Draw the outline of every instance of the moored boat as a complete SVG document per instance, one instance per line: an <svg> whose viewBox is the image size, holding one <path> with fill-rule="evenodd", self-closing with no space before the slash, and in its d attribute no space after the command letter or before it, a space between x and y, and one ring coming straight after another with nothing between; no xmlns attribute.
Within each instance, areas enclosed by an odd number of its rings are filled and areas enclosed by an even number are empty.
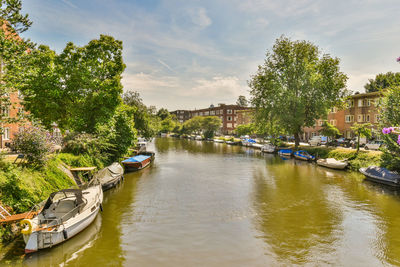
<svg viewBox="0 0 400 267"><path fill-rule="evenodd" d="M282 149L278 151L278 155L280 156L287 157L291 157L293 151L290 149Z"/></svg>
<svg viewBox="0 0 400 267"><path fill-rule="evenodd" d="M133 171L140 170L150 165L150 163L154 160L155 154L154 152L146 151L148 152L143 152L135 156L128 158L121 162L124 167L125 171Z"/></svg>
<svg viewBox="0 0 400 267"><path fill-rule="evenodd" d="M400 176L397 172L393 172L385 168L376 166L369 166L371 167L364 168L360 168L359 171L366 176L366 179L379 183L396 187L400 187Z"/></svg>
<svg viewBox="0 0 400 267"><path fill-rule="evenodd" d="M253 143L251 146L258 149L260 149L264 146L261 144Z"/></svg>
<svg viewBox="0 0 400 267"><path fill-rule="evenodd" d="M224 143L224 140L220 139L214 139L212 140L216 143Z"/></svg>
<svg viewBox="0 0 400 267"><path fill-rule="evenodd" d="M308 161L310 161L315 160L315 156L312 155L307 152L308 151L302 150L298 150L300 151L295 151L294 153L294 157L297 159Z"/></svg>
<svg viewBox="0 0 400 267"><path fill-rule="evenodd" d="M92 185L85 189L65 189L51 194L40 213L32 219L23 219L20 224L26 226L21 232L26 245L24 253L31 253L43 249L48 248L61 243L71 238L83 230L92 223L100 210L103 199L103 193L100 182L94 179Z"/></svg>
<svg viewBox="0 0 400 267"><path fill-rule="evenodd" d="M317 160L317 164L321 166L333 169L344 169L348 166L348 162L344 161L340 161L333 158L329 158L325 159L319 159Z"/></svg>
<svg viewBox="0 0 400 267"><path fill-rule="evenodd" d="M117 162L114 162L114 163L107 167L101 170L97 173L95 174L94 178L98 178L102 186L103 191L110 189L118 184L121 180L123 176L124 170L122 166Z"/></svg>
<svg viewBox="0 0 400 267"><path fill-rule="evenodd" d="M277 148L273 145L271 144L268 144L264 145L262 148L261 146L261 151L267 153L274 153L276 149Z"/></svg>

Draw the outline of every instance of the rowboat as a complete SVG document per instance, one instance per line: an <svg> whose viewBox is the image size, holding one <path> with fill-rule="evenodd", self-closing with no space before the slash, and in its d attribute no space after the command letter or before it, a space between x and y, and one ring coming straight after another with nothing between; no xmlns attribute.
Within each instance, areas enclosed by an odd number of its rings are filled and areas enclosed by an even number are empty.
<svg viewBox="0 0 400 267"><path fill-rule="evenodd" d="M125 171L135 171L140 170L150 165L150 164L154 159L155 153L153 152L147 151L149 152L143 152L135 156L128 158L121 162L123 164Z"/></svg>
<svg viewBox="0 0 400 267"><path fill-rule="evenodd" d="M274 153L276 148L276 147L271 144L267 144L265 145L261 148L262 153L263 152L268 153Z"/></svg>
<svg viewBox="0 0 400 267"><path fill-rule="evenodd" d="M103 193L100 182L92 180L97 182L86 189L66 189L52 193L46 202L42 210L38 215L31 219L24 219L19 223L26 227L21 230L24 240L26 244L25 253L30 253L35 252L41 249L49 248L53 246L61 243L73 237L91 224L96 217L100 209L102 209Z"/></svg>
<svg viewBox="0 0 400 267"><path fill-rule="evenodd" d="M348 163L345 161L340 161L333 158L329 158L325 159L319 159L317 160L317 164L321 166L333 169L344 169L347 167Z"/></svg>
<svg viewBox="0 0 400 267"><path fill-rule="evenodd" d="M124 170L122 166L117 162L114 162L114 163L107 167L101 170L97 173L96 173L94 177L100 180L102 187L103 191L110 189L115 186L119 183L123 176Z"/></svg>
<svg viewBox="0 0 400 267"><path fill-rule="evenodd" d="M393 172L385 168L376 166L373 166L365 168L360 168L359 171L366 176L366 179L379 183L396 187L400 187L400 176L397 172Z"/></svg>
<svg viewBox="0 0 400 267"><path fill-rule="evenodd" d="M291 157L293 151L290 149L282 149L278 151L278 155L280 156L287 157Z"/></svg>
<svg viewBox="0 0 400 267"><path fill-rule="evenodd" d="M299 150L299 151L294 152L294 157L297 159L308 161L310 161L315 160L315 156L312 155L307 152L308 151L303 150Z"/></svg>

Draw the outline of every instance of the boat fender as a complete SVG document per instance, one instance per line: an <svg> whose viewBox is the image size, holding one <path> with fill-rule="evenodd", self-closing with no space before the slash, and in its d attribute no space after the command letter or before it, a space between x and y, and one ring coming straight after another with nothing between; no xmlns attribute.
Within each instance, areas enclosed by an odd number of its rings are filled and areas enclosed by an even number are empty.
<svg viewBox="0 0 400 267"><path fill-rule="evenodd" d="M21 231L22 234L27 235L31 234L32 232L32 221L29 219L23 219L20 223L21 226L26 225Z"/></svg>
<svg viewBox="0 0 400 267"><path fill-rule="evenodd" d="M68 235L66 230L64 228L63 233L64 240L67 240L68 239Z"/></svg>
<svg viewBox="0 0 400 267"><path fill-rule="evenodd" d="M101 212L103 212L103 208L102 204L100 204L100 208Z"/></svg>

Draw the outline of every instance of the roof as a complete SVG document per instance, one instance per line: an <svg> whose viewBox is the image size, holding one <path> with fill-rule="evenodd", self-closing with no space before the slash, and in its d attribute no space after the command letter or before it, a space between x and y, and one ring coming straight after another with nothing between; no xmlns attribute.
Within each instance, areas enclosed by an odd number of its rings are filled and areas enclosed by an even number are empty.
<svg viewBox="0 0 400 267"><path fill-rule="evenodd" d="M122 163L135 162L141 162L149 158L150 158L150 156L144 155L138 155L127 159L123 161L122 162Z"/></svg>

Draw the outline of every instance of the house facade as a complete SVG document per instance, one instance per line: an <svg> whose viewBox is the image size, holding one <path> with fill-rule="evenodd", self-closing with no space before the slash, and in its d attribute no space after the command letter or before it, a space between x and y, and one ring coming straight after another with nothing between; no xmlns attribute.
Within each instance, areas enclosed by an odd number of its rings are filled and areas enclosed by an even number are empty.
<svg viewBox="0 0 400 267"><path fill-rule="evenodd" d="M212 105L207 108L195 110L176 110L169 113L176 115L178 121L182 123L194 117L199 116L216 116L220 118L222 122L222 125L219 131L220 134L232 134L236 128L238 124L238 112L244 110L248 109L247 107L243 107L238 105L227 105L222 103L217 106Z"/></svg>
<svg viewBox="0 0 400 267"><path fill-rule="evenodd" d="M356 136L355 135L351 128L355 123L370 123L373 133L378 130L379 118L379 113L378 106L379 100L382 94L381 92L373 92L371 93L357 93L351 96L349 100L348 100L344 109L340 110L336 108L332 108L326 119L329 123L335 126L340 132L343 137L351 139ZM303 129L303 140L308 140L312 137L318 135L323 126L324 119L320 119L315 122L314 127L307 127Z"/></svg>

